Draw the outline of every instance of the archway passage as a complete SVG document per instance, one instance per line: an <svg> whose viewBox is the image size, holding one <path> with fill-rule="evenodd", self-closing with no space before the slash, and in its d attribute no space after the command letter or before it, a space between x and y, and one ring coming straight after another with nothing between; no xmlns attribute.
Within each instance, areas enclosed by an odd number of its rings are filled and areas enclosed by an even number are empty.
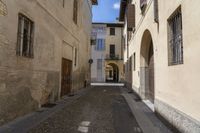
<svg viewBox="0 0 200 133"><path fill-rule="evenodd" d="M107 65L106 68L106 82L118 82L119 80L119 69L117 65L113 63L111 63Z"/></svg>
<svg viewBox="0 0 200 133"><path fill-rule="evenodd" d="M142 39L141 48L141 60L140 67L141 65L140 72L140 78L141 94L144 99L148 99L149 100L153 103L154 103L155 96L154 83L154 51L152 38L150 32L147 30L146 30L143 35Z"/></svg>

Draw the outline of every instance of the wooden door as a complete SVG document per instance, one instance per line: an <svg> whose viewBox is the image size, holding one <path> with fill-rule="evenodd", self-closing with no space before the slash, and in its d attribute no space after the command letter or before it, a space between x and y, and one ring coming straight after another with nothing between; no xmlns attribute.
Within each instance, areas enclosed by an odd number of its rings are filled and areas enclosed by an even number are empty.
<svg viewBox="0 0 200 133"><path fill-rule="evenodd" d="M69 94L71 92L72 82L72 61L68 60L64 58L62 60L62 76L61 91L61 96L63 96Z"/></svg>

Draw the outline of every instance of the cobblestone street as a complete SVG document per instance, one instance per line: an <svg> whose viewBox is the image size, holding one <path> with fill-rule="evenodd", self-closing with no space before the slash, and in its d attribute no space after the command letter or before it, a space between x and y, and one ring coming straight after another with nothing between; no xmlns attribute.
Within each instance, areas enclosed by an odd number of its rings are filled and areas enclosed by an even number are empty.
<svg viewBox="0 0 200 133"><path fill-rule="evenodd" d="M74 101L70 104L66 106L61 110L56 113L40 124L28 133L76 133L80 132L99 133L131 133L142 132L139 127L126 102L123 96L121 96L120 87L94 87L84 95L80 97Z"/></svg>

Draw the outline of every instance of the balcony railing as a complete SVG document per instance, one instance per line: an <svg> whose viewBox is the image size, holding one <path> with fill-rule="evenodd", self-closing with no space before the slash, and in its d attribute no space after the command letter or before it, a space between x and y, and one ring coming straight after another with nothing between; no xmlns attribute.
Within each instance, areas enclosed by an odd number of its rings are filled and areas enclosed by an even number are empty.
<svg viewBox="0 0 200 133"><path fill-rule="evenodd" d="M116 54L107 54L106 56L106 60L122 60L124 59L120 58L120 56Z"/></svg>

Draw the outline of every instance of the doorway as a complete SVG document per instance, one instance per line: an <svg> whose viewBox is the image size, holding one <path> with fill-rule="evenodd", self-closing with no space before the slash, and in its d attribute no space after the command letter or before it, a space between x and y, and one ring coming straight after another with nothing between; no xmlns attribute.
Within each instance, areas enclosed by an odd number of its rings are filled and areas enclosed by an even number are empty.
<svg viewBox="0 0 200 133"><path fill-rule="evenodd" d="M70 93L72 88L72 61L68 60L69 59L62 58L62 74L61 89L61 96L62 96L66 95Z"/></svg>
<svg viewBox="0 0 200 133"><path fill-rule="evenodd" d="M148 31L150 30L146 30L143 35L142 40L141 47L140 70L140 94L142 98L151 101L153 104L154 102L155 97L154 82L154 50L153 43L151 35L152 34Z"/></svg>
<svg viewBox="0 0 200 133"><path fill-rule="evenodd" d="M113 63L111 63L107 65L106 68L106 82L119 82L119 69L117 65Z"/></svg>

